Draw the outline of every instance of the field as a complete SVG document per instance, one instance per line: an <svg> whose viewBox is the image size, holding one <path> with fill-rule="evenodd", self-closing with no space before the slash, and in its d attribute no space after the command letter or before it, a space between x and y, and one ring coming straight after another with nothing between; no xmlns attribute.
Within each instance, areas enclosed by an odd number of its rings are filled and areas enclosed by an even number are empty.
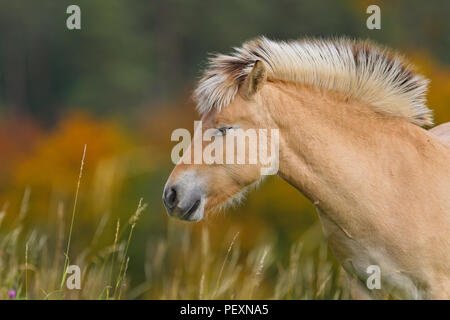
<svg viewBox="0 0 450 320"><path fill-rule="evenodd" d="M0 239L0 299L234 299L337 299L348 298L344 274L341 268L331 261L326 245L322 241L316 250L305 256L302 237L290 246L285 261L280 261L273 242L266 242L248 250L241 250L239 231L228 232L219 244L212 249L209 225L201 226L197 235L190 225L173 221L169 222L166 236L147 245L145 262L140 268L142 281L133 283L128 275L129 264L134 258L129 249L133 243L135 230L142 215L148 213L149 208L141 198L135 211L127 219L115 220L114 236L109 243L105 238L110 232L105 232L109 217L102 217L88 245L79 249L75 257L71 250L78 240L72 234L77 225L77 205L83 174L84 154L71 209L58 206L54 219L56 228L52 231L44 232L38 228L27 228L27 217L33 213L29 212L30 190L26 190L9 232L2 232ZM66 272L69 265L78 265L81 271L80 289L70 289L70 273ZM1 221L9 212L5 206L0 213ZM309 232L319 233L314 223Z"/></svg>
<svg viewBox="0 0 450 320"><path fill-rule="evenodd" d="M177 142L170 139L174 130L184 128L192 133L194 120L200 120L191 96L210 52L228 52L245 41L261 35L281 40L317 37L345 37L371 40L395 49L408 58L418 71L431 80L426 104L434 111L436 125L450 120L450 37L449 0L379 2L381 13L381 29L367 29L367 7L377 2L356 0L290 1L180 1L174 0L78 1L81 13L81 29L67 29L69 1L41 0L38 6L26 0L0 3L0 125L0 299L350 299L346 277L327 245L314 207L300 192L278 177L269 177L236 208L208 215L203 222L188 224L167 217L161 199L164 185L173 167L170 154ZM78 269L80 289L76 289Z"/></svg>
<svg viewBox="0 0 450 320"><path fill-rule="evenodd" d="M344 273L328 248L313 206L295 189L277 177L269 177L257 190L252 192L239 208L210 215L202 223L188 224L169 219L164 210L161 199L163 186L173 166L170 160L170 152L174 142L167 142L174 128L192 129L193 120L197 118L189 97L182 97L182 101L159 110L139 113L133 129L114 118L100 118L85 112L69 112L50 130L44 129L29 119L14 119L0 124L0 145L4 155L0 173L0 299L210 299L214 298L231 299L348 299L349 295ZM430 104L434 106L438 124L445 120L448 110L445 106L448 99L445 80L450 71L419 57L416 61L436 83L430 93ZM81 271L81 290L67 290L64 272L66 265L78 265ZM87 146L82 176L80 166L85 144Z"/></svg>

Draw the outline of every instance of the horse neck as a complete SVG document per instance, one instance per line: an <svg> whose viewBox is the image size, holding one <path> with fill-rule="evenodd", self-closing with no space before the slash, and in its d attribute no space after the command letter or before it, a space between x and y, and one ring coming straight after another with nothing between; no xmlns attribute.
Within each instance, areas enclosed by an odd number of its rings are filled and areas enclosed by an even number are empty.
<svg viewBox="0 0 450 320"><path fill-rule="evenodd" d="M282 83L267 83L261 93L264 104L271 116L273 123L280 131L280 151L279 176L298 189L324 212L352 210L363 205L371 206L370 200L360 201L378 193L372 189L389 178L384 172L391 159L380 153L379 148L396 142L391 136L399 136L398 130L408 131L410 125L407 121L379 115L365 105L349 101L335 93L327 93L304 86ZM380 161L374 165L374 158Z"/></svg>

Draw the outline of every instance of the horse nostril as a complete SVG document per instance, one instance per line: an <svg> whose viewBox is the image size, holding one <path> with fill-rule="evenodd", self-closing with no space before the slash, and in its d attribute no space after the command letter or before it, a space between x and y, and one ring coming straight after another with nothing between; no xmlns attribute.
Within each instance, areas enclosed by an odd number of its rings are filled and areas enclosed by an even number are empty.
<svg viewBox="0 0 450 320"><path fill-rule="evenodd" d="M164 199L166 201L164 201L169 210L175 207L178 201L177 200L177 192L175 187L170 187L166 192Z"/></svg>
<svg viewBox="0 0 450 320"><path fill-rule="evenodd" d="M175 188L171 186L168 200L169 205L172 206L175 204L177 197L177 193Z"/></svg>

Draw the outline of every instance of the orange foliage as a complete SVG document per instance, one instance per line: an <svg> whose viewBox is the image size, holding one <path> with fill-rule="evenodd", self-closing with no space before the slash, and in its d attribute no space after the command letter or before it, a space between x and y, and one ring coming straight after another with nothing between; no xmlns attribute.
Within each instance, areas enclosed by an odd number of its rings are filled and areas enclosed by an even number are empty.
<svg viewBox="0 0 450 320"><path fill-rule="evenodd" d="M122 130L116 125L103 121L98 121L86 115L77 114L64 119L53 132L36 144L35 151L31 156L24 159L18 163L15 169L14 183L25 186L29 185L33 188L56 186L60 191L65 192L72 193L77 180L84 144L87 144L87 155L86 162L90 164L85 169L84 174L85 180L92 173L91 169L103 158L110 157L124 151L129 145Z"/></svg>
<svg viewBox="0 0 450 320"><path fill-rule="evenodd" d="M419 71L431 80L429 87L429 91L427 96L428 100L428 106L434 111L435 123L436 125L442 123L450 121L450 67L439 64L431 58L430 54L423 52L415 56L412 61L419 67Z"/></svg>
<svg viewBox="0 0 450 320"><path fill-rule="evenodd" d="M129 151L132 146L129 139L120 126L110 121L98 120L86 114L73 114L67 116L58 124L56 128L45 134L37 130L32 130L32 125L15 127L16 135L10 135L4 128L0 132L0 148L9 151L4 154L2 170L9 174L3 174L2 184L3 188L0 192L0 206L9 203L8 215L13 216L18 212L24 190L29 187L31 194L31 209L35 217L47 213L52 203L48 201L64 201L69 200L73 197L79 173L83 148L87 144L87 151L82 181L95 203L100 205L113 198L114 185L117 181L117 172L116 168L122 165L108 159L116 159L121 155Z"/></svg>
<svg viewBox="0 0 450 320"><path fill-rule="evenodd" d="M1 184L5 187L11 177L12 172L11 167L30 153L34 146L37 140L39 140L42 135L40 128L29 118L19 120L15 120L3 121L0 126L0 145L1 155L0 178Z"/></svg>

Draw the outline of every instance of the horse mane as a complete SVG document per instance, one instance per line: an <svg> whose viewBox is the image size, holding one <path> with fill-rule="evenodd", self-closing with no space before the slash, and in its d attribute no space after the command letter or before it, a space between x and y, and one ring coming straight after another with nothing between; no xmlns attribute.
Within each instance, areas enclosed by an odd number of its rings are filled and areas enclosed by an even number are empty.
<svg viewBox="0 0 450 320"><path fill-rule="evenodd" d="M381 113L398 117L403 117L420 126L431 126L433 122L432 112L426 105L426 93L429 80L414 71L413 67L402 57L396 53L367 41L359 41L343 38L327 40L312 39L296 41L272 41L263 36L245 43L241 47L235 48L233 53L227 55L217 54L211 57L194 93L199 113L204 114L215 108L219 110L232 102L241 84L249 74L255 62L260 59L266 67L269 80L279 80L305 84L324 89L343 93L346 97L358 99Z"/></svg>

